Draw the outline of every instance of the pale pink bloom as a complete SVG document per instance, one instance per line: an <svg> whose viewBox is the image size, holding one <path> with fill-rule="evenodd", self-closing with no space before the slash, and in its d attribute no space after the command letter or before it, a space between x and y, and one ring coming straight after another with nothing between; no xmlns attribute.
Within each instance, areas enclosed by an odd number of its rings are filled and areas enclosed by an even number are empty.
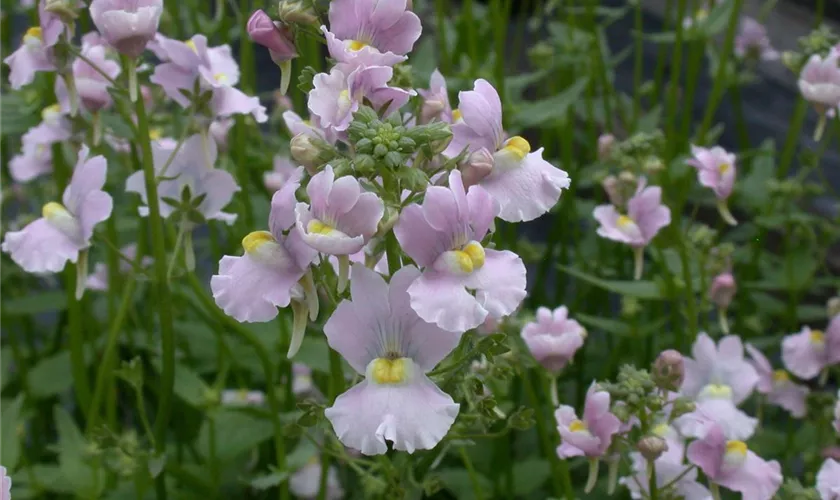
<svg viewBox="0 0 840 500"><path fill-rule="evenodd" d="M496 89L484 79L478 79L474 85L474 90L459 92L459 109L453 113L452 140L443 154L451 158L459 155L463 152L471 153L484 148L493 155L493 168L489 175L481 179L479 183L500 205L500 218L509 222L529 221L547 213L557 202L563 189L569 188L570 180L566 172L550 164L542 158L542 148L532 152L530 144L521 135L506 139L502 125L502 105Z"/></svg>
<svg viewBox="0 0 840 500"><path fill-rule="evenodd" d="M89 158L89 149L84 145L79 152L77 162L70 182L63 194L62 203L50 202L44 205L42 212L43 216L29 224L19 231L7 232L1 249L10 254L12 260L26 271L33 273L57 273L63 269L67 261L74 263L78 260L80 251L89 248L95 225L105 220L111 215L113 205L111 196L102 190L105 183L107 163L104 157L100 156Z"/></svg>
<svg viewBox="0 0 840 500"><path fill-rule="evenodd" d="M306 188L311 204L298 203L295 208L296 225L304 241L319 252L331 255L347 255L360 251L376 232L380 221L384 213L384 204L377 194L362 192L359 182L353 176L347 176L336 179L332 167L328 164L324 170L313 176Z"/></svg>
<svg viewBox="0 0 840 500"><path fill-rule="evenodd" d="M750 438L754 433L759 421L740 410L733 401L733 390L727 385L710 384L705 387L697 397L694 411L679 417L674 421L674 425L684 437L700 438L713 426L719 426L726 438L745 440Z"/></svg>
<svg viewBox="0 0 840 500"><path fill-rule="evenodd" d="M7 475L7 471L5 467L0 466L0 500L11 500L11 488L12 482L11 477Z"/></svg>
<svg viewBox="0 0 840 500"><path fill-rule="evenodd" d="M459 336L422 321L412 309L408 292L409 287L419 276L419 271L412 266L402 267L391 279L389 284L377 273L357 263L352 270L351 291L352 301L343 300L323 328L330 347L338 351L357 373L366 377L363 381L336 398L333 406L325 410L325 415L342 443L367 455L380 454L387 452L386 440L391 441L394 449L412 453L417 449L433 449L445 436L458 414L459 406L425 375L457 346Z"/></svg>
<svg viewBox="0 0 840 500"><path fill-rule="evenodd" d="M562 459L578 456L585 456L589 458L598 458L603 456L611 445L613 437L619 430L621 424L620 419L610 412L610 396L608 392L599 390L593 382L587 393L582 419L578 419L573 406L562 405L554 412L562 442L557 449L558 456Z"/></svg>
<svg viewBox="0 0 840 500"><path fill-rule="evenodd" d="M801 379L808 380L817 376L824 368L840 362L840 316L835 316L829 324L826 331L812 330L806 326L798 333L786 336L782 343L782 359L785 366L789 371Z"/></svg>
<svg viewBox="0 0 840 500"><path fill-rule="evenodd" d="M234 124L234 120L229 117L218 119L212 122L209 127L209 133L215 141L219 149L223 151L227 150L228 140L228 133Z"/></svg>
<svg viewBox="0 0 840 500"><path fill-rule="evenodd" d="M273 195L269 223L270 231L255 231L246 236L242 242L245 253L240 257L224 256L219 263L219 274L211 277L211 289L216 302L228 315L241 322L268 322L278 315L277 307L287 307L293 299L303 300L304 292L299 283L318 253L304 242L300 232L294 230L284 234L293 224L292 214L293 196L302 176L302 168L298 170L286 185Z"/></svg>
<svg viewBox="0 0 840 500"><path fill-rule="evenodd" d="M708 500L712 498L708 489L698 482L696 468L684 473L691 465L683 463L682 454L676 460L667 452L663 456L655 460L656 480L659 495L668 498L678 498L686 500ZM644 499L649 498L649 480L648 461L639 453L631 453L633 476L622 478L618 481L629 489L632 499ZM668 490L663 488L669 485Z"/></svg>
<svg viewBox="0 0 840 500"><path fill-rule="evenodd" d="M840 67L838 67L838 54L833 51L824 58L817 54L813 54L801 71L798 82L799 89L804 98L822 110L829 108L834 108L840 105Z"/></svg>
<svg viewBox="0 0 840 500"><path fill-rule="evenodd" d="M765 394L769 403L784 408L797 418L803 418L807 412L806 400L810 391L808 387L793 382L785 370L774 370L768 359L757 349L750 344L744 345L751 358L751 363L755 368L759 377L756 389L759 393Z"/></svg>
<svg viewBox="0 0 840 500"><path fill-rule="evenodd" d="M142 54L148 42L155 38L163 8L163 0L93 0L90 4L90 15L97 28L107 43L121 53L131 58L136 58Z"/></svg>
<svg viewBox="0 0 840 500"><path fill-rule="evenodd" d="M692 158L685 162L698 170L698 179L701 185L712 189L718 199L725 200L731 195L736 175L736 159L735 155L718 146L711 148L705 148L691 145Z"/></svg>
<svg viewBox="0 0 840 500"><path fill-rule="evenodd" d="M51 147L53 143L65 141L71 137L71 127L69 121L65 118L65 114L58 105L50 105L42 111L42 122L25 133L22 137L22 153L10 159L9 170L11 176L14 181L24 183L52 171L52 154Z"/></svg>
<svg viewBox="0 0 840 500"><path fill-rule="evenodd" d="M221 394L221 404L227 406L262 406L265 401L265 394L261 391L250 391L243 389L236 389L234 390L224 390Z"/></svg>
<svg viewBox="0 0 840 500"><path fill-rule="evenodd" d="M291 137L294 137L302 134L309 137L320 139L332 144L336 141L335 133L327 129L323 129L319 127L320 120L316 119L313 123L311 120L305 120L291 110L283 111L282 117Z"/></svg>
<svg viewBox="0 0 840 500"><path fill-rule="evenodd" d="M303 499L313 499L317 498L320 491L321 463L317 457L315 457L301 468L294 472L289 479L289 490L295 497ZM344 497L344 492L340 484L337 470L334 466L330 466L327 472L327 489L325 498L328 500L336 500Z"/></svg>
<svg viewBox="0 0 840 500"><path fill-rule="evenodd" d="M448 123L452 123L452 111L448 96L447 87L445 79L439 70L435 69L430 78L430 85L429 89L419 89L418 92L423 99L423 103L420 112L420 123L428 123L434 120L442 121Z"/></svg>
<svg viewBox="0 0 840 500"><path fill-rule="evenodd" d="M90 112L96 112L111 105L112 99L108 91L111 86L110 82L98 71L81 58L73 60L72 69L76 87L82 106ZM93 63L112 79L116 79L121 71L119 63L106 57L106 47L102 45L92 45L85 48L82 52L85 57ZM58 79L56 85L65 86L63 79Z"/></svg>
<svg viewBox="0 0 840 500"><path fill-rule="evenodd" d="M52 48L58 41L61 34L65 33L67 29L59 16L45 9L47 0L41 0L38 5L39 9L39 26L30 28L25 33L20 47L2 61L10 67L9 79L12 89L16 90L32 82L36 72L49 71L55 71L56 67L53 58Z"/></svg>
<svg viewBox="0 0 840 500"><path fill-rule="evenodd" d="M571 360L575 353L583 344L586 337L586 331L577 321L568 318L568 310L564 305L552 311L544 306L537 309L536 322L528 322L521 331L522 338L533 356L543 367L552 372L560 372Z"/></svg>
<svg viewBox="0 0 840 500"><path fill-rule="evenodd" d="M705 436L689 445L687 455L690 462L696 465L702 470L709 480L719 485L742 494L743 500L770 500L781 485L782 480L781 467L777 461L765 461L752 452L742 440L727 440L719 426L712 426Z"/></svg>
<svg viewBox="0 0 840 500"><path fill-rule="evenodd" d="M235 114L250 114L260 123L267 121L266 108L259 103L259 98L248 96L235 87L240 77L239 67L232 55L230 45L208 48L206 36L199 34L184 42L168 38L158 34L153 44L148 45L162 61L166 61L156 66L150 81L162 86L167 95L183 107L187 107L191 102L180 90L192 92L198 79L200 91L212 91L210 107L215 117L225 117Z"/></svg>
<svg viewBox="0 0 840 500"><path fill-rule="evenodd" d="M321 29L325 35L330 56L340 63L348 63L354 66L376 66L383 65L392 66L407 59L405 55L410 52L421 33L421 22L417 15L407 10L406 0L335 0L330 3L329 12L329 30L322 25Z"/></svg>
<svg viewBox="0 0 840 500"><path fill-rule="evenodd" d="M766 28L760 23L754 19L746 16L741 20L739 32L735 39L734 53L739 57L746 57L754 55L764 61L770 61L779 59L780 55L772 46Z"/></svg>
<svg viewBox="0 0 840 500"><path fill-rule="evenodd" d="M731 272L725 272L715 276L709 289L709 297L712 303L723 309L728 308L732 301L737 290L737 285L734 277Z"/></svg>
<svg viewBox="0 0 840 500"><path fill-rule="evenodd" d="M176 209L163 199L168 198L181 201L183 190L188 189L192 198L207 195L195 209L207 219L221 220L230 224L236 220L236 215L221 211L232 200L234 193L240 190L233 177L229 172L219 169L213 168L217 157L216 141L206 139L197 134L186 139L170 163L170 160L174 150L174 145L161 144L160 140L152 143L152 152L156 175L166 177L158 183L160 213L165 218L169 217ZM143 171L137 171L126 179L126 191L139 193L144 204L138 208L141 216L148 216L147 197Z"/></svg>
<svg viewBox="0 0 840 500"><path fill-rule="evenodd" d="M488 192L478 185L466 191L463 185L460 172L456 170L449 173L449 187L428 186L422 206L414 203L403 209L394 231L402 249L424 270L422 275L409 289L412 306L420 317L447 330L460 333L480 325L490 316L499 319L514 312L526 295L526 271L522 260L512 252L484 248L481 244L498 212L498 207Z"/></svg>
<svg viewBox="0 0 840 500"><path fill-rule="evenodd" d="M256 43L268 49L272 60L277 64L297 57L298 55L294 42L294 36L289 28L279 23L274 22L262 9L258 9L250 17L246 27L249 38Z"/></svg>
<svg viewBox="0 0 840 500"><path fill-rule="evenodd" d="M754 367L744 359L743 344L738 336L731 335L723 337L717 345L706 333L701 333L697 338L692 347L692 357L685 357L684 361L685 371L685 378L681 388L681 394L693 398L697 398L707 385L726 386L731 389L732 395L731 399L737 405L741 404L752 392L758 382L758 375Z"/></svg>
<svg viewBox="0 0 840 500"><path fill-rule="evenodd" d="M41 113L42 120L40 124L32 128L23 136L22 141L24 144L51 145L57 142L64 142L72 136L72 127L70 122L67 117L68 113L60 104L53 104L43 109Z"/></svg>
<svg viewBox="0 0 840 500"><path fill-rule="evenodd" d="M303 363L295 362L292 366L292 393L297 396L305 395L317 390L313 382L311 369Z"/></svg>
<svg viewBox="0 0 840 500"><path fill-rule="evenodd" d="M840 500L840 463L832 459L827 459L822 465L817 475L816 488L820 495L821 500Z"/></svg>
<svg viewBox="0 0 840 500"><path fill-rule="evenodd" d="M94 268L94 272L86 278L86 289L101 291L107 291L109 282L108 267L103 263L97 263ZM136 244L132 244L124 246L120 249L120 253L127 259L133 262L136 256L137 248ZM129 274L133 271L132 265L124 259L120 258L118 268L120 275ZM140 267L147 267L154 261L150 256L144 256L140 263Z"/></svg>
<svg viewBox="0 0 840 500"><path fill-rule="evenodd" d="M640 178L635 195L627 201L627 214L620 214L616 207L610 204L602 205L595 208L593 215L600 225L597 230L597 234L605 238L627 244L634 248L643 248L651 241L662 228L670 224L671 220L670 209L661 202L661 188L657 186L646 187L646 178Z"/></svg>
<svg viewBox="0 0 840 500"><path fill-rule="evenodd" d="M349 126L353 118L353 114L358 110L364 100L367 100L378 110L387 104L388 108L384 111L383 116L388 116L404 105L415 92L388 86L393 74L393 68L386 66L371 66L353 67L346 64L337 64L329 72L316 74L313 81L314 88L308 94L308 108L317 124L323 129L336 133L345 131Z"/></svg>
<svg viewBox="0 0 840 500"><path fill-rule="evenodd" d="M264 185L270 192L274 192L280 189L296 169L294 163L288 158L284 156L276 155L273 161L273 170L264 173L263 176Z"/></svg>

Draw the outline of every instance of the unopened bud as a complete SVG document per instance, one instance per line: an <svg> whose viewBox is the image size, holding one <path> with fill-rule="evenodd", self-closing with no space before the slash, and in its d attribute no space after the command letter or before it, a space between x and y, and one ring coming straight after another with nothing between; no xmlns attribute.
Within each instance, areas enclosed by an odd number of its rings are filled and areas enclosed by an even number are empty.
<svg viewBox="0 0 840 500"><path fill-rule="evenodd" d="M272 60L277 64L297 57L298 55L294 42L294 37L289 28L284 25L274 22L263 10L259 9L253 13L248 22L246 28L249 38L256 43L269 49Z"/></svg>
<svg viewBox="0 0 840 500"><path fill-rule="evenodd" d="M461 164L459 168L462 174L463 184L467 187L477 184L491 173L494 165L493 155L484 147L468 155L466 161Z"/></svg>
<svg viewBox="0 0 840 500"><path fill-rule="evenodd" d="M278 7L278 16L281 21L288 24L297 24L319 26L318 17L311 8L300 1L280 0Z"/></svg>
<svg viewBox="0 0 840 500"><path fill-rule="evenodd" d="M320 139L301 133L292 138L290 144L291 154L293 158L306 168L307 172L314 174L324 165L335 157L335 153L329 144Z"/></svg>
<svg viewBox="0 0 840 500"><path fill-rule="evenodd" d="M612 152L615 141L615 137L611 134L602 134L598 139L598 158L600 161L604 161L608 160Z"/></svg>
<svg viewBox="0 0 840 500"><path fill-rule="evenodd" d="M840 315L840 297L834 297L829 299L826 306L827 308L828 318L832 318L835 316Z"/></svg>
<svg viewBox="0 0 840 500"><path fill-rule="evenodd" d="M696 407L695 403L689 399L681 396L672 401L672 407L670 416L671 420L675 420L681 416L695 411Z"/></svg>
<svg viewBox="0 0 840 500"><path fill-rule="evenodd" d="M643 169L645 173L649 175L653 175L660 172L664 170L665 166L664 162L659 158L655 156L651 156L646 159L643 164Z"/></svg>
<svg viewBox="0 0 840 500"><path fill-rule="evenodd" d="M670 391L677 391L682 384L685 376L684 360L682 354L675 350L669 349L660 353L654 363L652 376L654 381L659 388Z"/></svg>
<svg viewBox="0 0 840 500"><path fill-rule="evenodd" d="M725 309L729 307L737 290L737 286L733 275L727 271L718 275L714 278L709 291L709 297L712 302L720 308Z"/></svg>
<svg viewBox="0 0 840 500"><path fill-rule="evenodd" d="M428 125L429 129L429 146L432 154L438 154L443 152L451 142L453 135L449 124L442 122L436 122Z"/></svg>
<svg viewBox="0 0 840 500"><path fill-rule="evenodd" d="M46 0L44 11L58 15L64 23L69 25L75 22L79 14L78 9L79 2L76 0Z"/></svg>
<svg viewBox="0 0 840 500"><path fill-rule="evenodd" d="M607 194L610 202L617 207L621 207L625 201L622 197L619 180L615 175L608 175L602 182L602 186Z"/></svg>
<svg viewBox="0 0 840 500"><path fill-rule="evenodd" d="M646 460L653 461L659 458L664 452L668 450L668 443L662 438L655 435L648 435L639 440L636 445L637 449Z"/></svg>

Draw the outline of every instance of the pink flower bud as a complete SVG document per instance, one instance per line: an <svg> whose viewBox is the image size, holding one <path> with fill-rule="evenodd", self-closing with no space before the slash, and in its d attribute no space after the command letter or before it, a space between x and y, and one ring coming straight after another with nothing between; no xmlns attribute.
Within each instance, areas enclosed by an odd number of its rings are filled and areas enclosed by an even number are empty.
<svg viewBox="0 0 840 500"><path fill-rule="evenodd" d="M828 316L829 318L833 318L835 316L840 315L840 297L834 297L829 299L826 304Z"/></svg>
<svg viewBox="0 0 840 500"><path fill-rule="evenodd" d="M494 163L493 155L485 148L481 148L468 156L466 161L460 167L464 184L467 187L478 184L483 179L489 175L493 169Z"/></svg>
<svg viewBox="0 0 840 500"><path fill-rule="evenodd" d="M636 448L646 460L653 461L657 459L666 451L668 451L668 445L664 438L654 435L649 435L644 437L637 442Z"/></svg>
<svg viewBox="0 0 840 500"><path fill-rule="evenodd" d="M609 158L615 143L615 137L611 134L602 134L598 139L598 159L601 161L605 161Z"/></svg>
<svg viewBox="0 0 840 500"><path fill-rule="evenodd" d="M296 58L298 54L295 47L293 37L289 29L273 21L264 11L260 9L254 12L247 23L247 31L248 35L254 42L263 46L269 49L273 62L278 63Z"/></svg>
<svg viewBox="0 0 840 500"><path fill-rule="evenodd" d="M737 290L736 282L732 274L727 272L718 275L714 278L709 291L709 297L712 302L719 307L725 309L730 305Z"/></svg>
<svg viewBox="0 0 840 500"><path fill-rule="evenodd" d="M675 350L671 349L661 352L654 363L652 377L657 386L663 389L671 391L677 391L681 386L685 376L684 360L682 354Z"/></svg>
<svg viewBox="0 0 840 500"><path fill-rule="evenodd" d="M620 191L619 182L617 178L613 175L608 175L602 182L602 186L607 194L610 201L613 205L620 206L624 203Z"/></svg>

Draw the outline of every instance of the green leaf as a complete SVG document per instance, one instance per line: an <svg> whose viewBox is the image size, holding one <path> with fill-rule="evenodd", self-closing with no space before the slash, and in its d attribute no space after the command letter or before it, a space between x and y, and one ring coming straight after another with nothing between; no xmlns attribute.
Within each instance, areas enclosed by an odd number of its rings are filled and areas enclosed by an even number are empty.
<svg viewBox="0 0 840 500"><path fill-rule="evenodd" d="M599 317L581 313L576 313L575 318L588 327L597 329L605 332L611 334L624 337L634 337L634 335L631 324L623 321ZM647 322L636 331L635 338L643 338L661 329L667 321L667 318L661 318L651 322Z"/></svg>
<svg viewBox="0 0 840 500"><path fill-rule="evenodd" d="M39 102L28 102L18 93L7 93L0 96L4 105L0 109L0 118L3 124L0 135L17 136L22 135L30 129L38 124L40 115L37 109Z"/></svg>
<svg viewBox="0 0 840 500"><path fill-rule="evenodd" d="M215 442L216 456L220 463L226 463L252 450L271 437L273 433L273 427L271 423L265 420L246 413L227 409L222 409L214 414L215 424ZM210 456L210 434L211 424L208 417L202 424L197 441L197 448L200 454L206 457Z"/></svg>
<svg viewBox="0 0 840 500"><path fill-rule="evenodd" d="M738 200L743 202L755 210L765 207L769 200L770 192L768 188L768 181L774 178L775 148L774 142L769 139L763 142L752 161L752 164L748 174L743 179L736 183L736 193L738 196Z"/></svg>
<svg viewBox="0 0 840 500"><path fill-rule="evenodd" d="M250 487L262 491L275 487L288 480L289 472L273 472L271 473L253 478L249 483Z"/></svg>
<svg viewBox="0 0 840 500"><path fill-rule="evenodd" d="M8 369L12 366L13 354L11 348L2 348L0 351L0 367L6 367L6 371L0 377L0 390L6 387L7 384L13 379L11 370Z"/></svg>
<svg viewBox="0 0 840 500"><path fill-rule="evenodd" d="M516 127L525 128L562 123L566 118L568 108L578 100L589 82L587 76L579 79L572 85L560 93L551 97L521 105L514 115L512 122Z"/></svg>
<svg viewBox="0 0 840 500"><path fill-rule="evenodd" d="M97 478L98 472L89 466L85 459L87 444L83 436L70 415L62 406L56 405L53 411L58 434L59 467L63 478L78 496L89 498L95 498L99 496L97 489L104 487Z"/></svg>
<svg viewBox="0 0 840 500"><path fill-rule="evenodd" d="M655 282L642 280L634 281L607 280L596 277L577 269L557 264L556 267L560 270L568 274L600 288L622 295L640 299L655 300L663 300L665 297Z"/></svg>
<svg viewBox="0 0 840 500"><path fill-rule="evenodd" d="M522 461L517 461L513 466L513 474L515 479L514 488L514 492L517 497L525 496L530 494L540 488L550 476L550 467L547 461L538 459L529 459Z"/></svg>
<svg viewBox="0 0 840 500"><path fill-rule="evenodd" d="M31 395L36 398L48 398L59 394L69 390L72 385L72 375L70 353L68 350L63 350L57 354L40 360L27 374L27 383L31 390Z"/></svg>
<svg viewBox="0 0 840 500"><path fill-rule="evenodd" d="M734 1L730 0L726 0L716 5L711 11L705 19L698 24L697 29L707 37L711 37L716 35L722 31L728 24L733 14Z"/></svg>
<svg viewBox="0 0 840 500"><path fill-rule="evenodd" d="M448 490L454 494L455 498L463 500L476 499L475 490L470 475L467 471L461 468L448 468L439 470L437 474L441 481ZM482 474L475 472L475 478L479 488L483 493L488 494L492 489L492 482Z"/></svg>
<svg viewBox="0 0 840 500"><path fill-rule="evenodd" d="M18 426L24 425L21 417L23 402L23 396L21 393L11 404L3 403L2 408L0 427L0 443L2 443L2 449L0 449L0 461L10 472L15 470L20 456L21 443L17 433Z"/></svg>
<svg viewBox="0 0 840 500"><path fill-rule="evenodd" d="M207 401L207 395L210 391L210 387L193 371L189 368L176 362L175 369L174 392L187 403L194 407L202 407ZM162 370L161 360L158 358L152 359L152 364L156 371L160 374Z"/></svg>
<svg viewBox="0 0 840 500"><path fill-rule="evenodd" d="M4 316L14 316L35 315L49 312L65 310L67 306L67 297L65 291L51 291L47 292L41 292L31 293L25 296L5 300L2 305Z"/></svg>

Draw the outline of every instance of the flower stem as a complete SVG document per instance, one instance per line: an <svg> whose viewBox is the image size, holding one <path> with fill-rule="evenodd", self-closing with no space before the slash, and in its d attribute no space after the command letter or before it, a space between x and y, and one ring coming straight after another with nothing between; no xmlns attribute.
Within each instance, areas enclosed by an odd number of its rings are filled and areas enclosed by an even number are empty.
<svg viewBox="0 0 840 500"><path fill-rule="evenodd" d="M543 398L537 398L537 393L535 389L529 372L525 372L522 377L522 384L526 393L529 403L533 406L536 413L535 418L535 423L538 436L543 449L543 453L550 465L553 472L551 475L552 479L552 485L554 496L558 498L563 497L567 500L572 500L575 498L570 475L566 461L559 459L553 448L554 439L549 436L546 427L546 420L542 405Z"/></svg>
<svg viewBox="0 0 840 500"><path fill-rule="evenodd" d="M640 280L642 276L643 272L644 264L644 247L633 248L634 256L634 280Z"/></svg>
<svg viewBox="0 0 840 500"><path fill-rule="evenodd" d="M126 69L128 77L128 81L130 101L133 103L137 103L139 88L137 80L136 64L136 60L132 59L127 59L126 64Z"/></svg>
<svg viewBox="0 0 840 500"><path fill-rule="evenodd" d="M588 479L584 489L584 492L588 494L593 490L596 484L599 473L599 468L600 460L596 458L589 459Z"/></svg>
<svg viewBox="0 0 840 500"><path fill-rule="evenodd" d="M648 460L649 490L650 500L658 500L659 496L657 480L656 467L655 460Z"/></svg>
<svg viewBox="0 0 840 500"><path fill-rule="evenodd" d="M467 471L473 491L476 500L480 500L484 498L483 492L474 467L464 447L459 447L459 453L463 463Z"/></svg>

